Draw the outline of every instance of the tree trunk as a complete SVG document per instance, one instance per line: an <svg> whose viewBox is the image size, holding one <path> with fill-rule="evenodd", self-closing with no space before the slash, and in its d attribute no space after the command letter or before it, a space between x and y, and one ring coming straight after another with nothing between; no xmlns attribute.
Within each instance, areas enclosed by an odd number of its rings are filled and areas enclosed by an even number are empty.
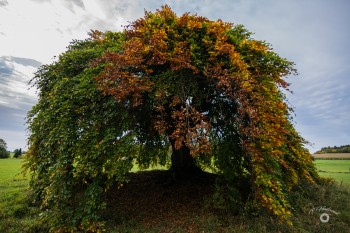
<svg viewBox="0 0 350 233"><path fill-rule="evenodd" d="M181 179L198 174L198 173L202 171L196 165L193 158L190 153L190 149L187 146L183 145L180 149L176 150L175 147L175 141L171 140L172 149L171 162L171 166L170 170L171 170L173 174L175 179Z"/></svg>

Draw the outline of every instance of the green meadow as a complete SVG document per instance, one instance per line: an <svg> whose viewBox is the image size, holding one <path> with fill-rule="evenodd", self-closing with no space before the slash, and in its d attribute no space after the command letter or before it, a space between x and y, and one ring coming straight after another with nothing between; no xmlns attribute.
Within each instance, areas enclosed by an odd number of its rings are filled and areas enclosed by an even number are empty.
<svg viewBox="0 0 350 233"><path fill-rule="evenodd" d="M5 202L12 202L10 201L21 199L26 189L28 184L28 179L21 174L21 165L22 159L1 159L0 162L0 207ZM0 212L4 210L3 208L0 208ZM1 217L1 212L0 215Z"/></svg>
<svg viewBox="0 0 350 233"><path fill-rule="evenodd" d="M21 167L22 159L17 159L11 158L9 159L0 159L0 232L34 232L40 228L36 228L35 224L37 221L37 212L36 208L31 207L28 203L27 196L28 178L23 176L21 173Z"/></svg>
<svg viewBox="0 0 350 233"><path fill-rule="evenodd" d="M319 174L324 177L329 177L333 178L338 182L342 182L342 183L350 185L350 159L344 160L334 160L328 159L330 160L324 159L317 159L314 161L317 167Z"/></svg>
<svg viewBox="0 0 350 233"><path fill-rule="evenodd" d="M145 175L137 178L137 174L142 175L143 173L139 172L137 167L133 168L132 172L137 179L134 186L126 186L126 192L117 193L123 196L122 200L116 199L115 209L109 210L108 216L113 216L116 212L125 211L125 218L112 219L107 222L108 232L243 232L329 232L347 232L350 227L350 203L346 201L350 193L350 160L316 160L315 163L321 175L327 177L333 177L340 185L327 184L316 189L306 186L301 192L297 192L291 196L292 208L294 213L293 220L293 227L276 224L276 220L262 214L254 219L243 215L239 216L220 210L212 210L209 202L200 207L201 199L197 199L184 192L175 185L165 191L165 187L149 186L154 184L145 179ZM21 166L23 159L0 159L0 233L48 232L45 222L41 221L39 209L31 204L27 197L28 179L21 174ZM180 191L183 196L185 209L181 209L181 217L178 217L178 210L174 208L175 214L169 206L175 206L171 198L165 199L158 193L175 193ZM340 213L339 215L332 215L328 223L320 223L320 213L316 211L319 206L324 206ZM147 188L151 195L144 196L135 194L146 192ZM138 203L136 210L134 205L130 205L131 202ZM148 171L143 174L150 176L152 171ZM161 203L157 198L163 198ZM310 214L311 209L316 210ZM160 212L162 208L166 210Z"/></svg>

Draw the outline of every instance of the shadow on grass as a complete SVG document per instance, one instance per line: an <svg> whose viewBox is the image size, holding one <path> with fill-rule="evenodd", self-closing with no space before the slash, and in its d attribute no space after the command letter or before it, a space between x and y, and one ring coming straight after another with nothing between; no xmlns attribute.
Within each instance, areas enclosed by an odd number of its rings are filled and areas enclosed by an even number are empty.
<svg viewBox="0 0 350 233"><path fill-rule="evenodd" d="M321 186L315 187L306 184L302 185L291 194L290 201L294 216L292 218L293 226L278 223L276 219L262 212L253 217L244 210L237 214L233 214L228 210L219 210L211 203L215 188L215 176L211 177L205 180L185 180L169 184L164 181L169 174L165 171L148 171L131 174L129 183L120 189L116 188L107 194L108 205L105 214L110 232L260 232L349 232L350 226L350 203L348 199L350 192L349 186L340 185L326 182ZM319 207L325 207L323 211L335 210L338 214L328 212L330 219L326 222L321 222L319 216L323 213Z"/></svg>
<svg viewBox="0 0 350 233"><path fill-rule="evenodd" d="M107 224L107 232L260 232L315 232L319 233L328 232L350 232L350 204L349 200L350 192L350 187L345 185L333 184L329 182L317 187L304 184L290 194L290 201L294 216L292 218L293 226L281 224L274 218L262 212L253 217L243 210L240 214L233 214L229 211L215 209L212 203L212 198L215 188L215 177L211 176L200 179L191 179L174 182L169 182L169 173L165 171L145 171L147 172L130 173L130 182L121 188L114 188L106 193L107 208L104 214ZM7 184L6 189L2 189L0 197L0 232L48 232L47 226L40 218L40 212L37 208L30 205L26 195L28 181L15 178ZM321 222L320 215L326 212L329 216L328 222Z"/></svg>

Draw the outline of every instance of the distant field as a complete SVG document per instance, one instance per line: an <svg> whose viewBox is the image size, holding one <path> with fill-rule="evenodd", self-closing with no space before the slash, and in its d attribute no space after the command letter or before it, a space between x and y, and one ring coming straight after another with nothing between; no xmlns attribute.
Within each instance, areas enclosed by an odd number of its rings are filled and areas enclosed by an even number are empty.
<svg viewBox="0 0 350 233"><path fill-rule="evenodd" d="M21 169L22 159L17 159L12 158L8 159L0 159L0 232L30 232L29 227L38 213L33 208L29 207L26 201L26 192L28 185L28 179L21 174Z"/></svg>
<svg viewBox="0 0 350 233"><path fill-rule="evenodd" d="M349 159L350 161L350 153L328 153L326 154L313 154L312 156L316 159Z"/></svg>
<svg viewBox="0 0 350 233"><path fill-rule="evenodd" d="M4 185L13 184L14 181L18 181L23 180L23 176L21 174L21 164L23 160L21 159L16 159L10 158L12 159L0 159L0 184L2 188Z"/></svg>
<svg viewBox="0 0 350 233"><path fill-rule="evenodd" d="M335 179L336 181L341 182L348 184L350 184L350 159L346 160L325 159L317 159L314 161L317 167L319 174L324 177L330 177Z"/></svg>

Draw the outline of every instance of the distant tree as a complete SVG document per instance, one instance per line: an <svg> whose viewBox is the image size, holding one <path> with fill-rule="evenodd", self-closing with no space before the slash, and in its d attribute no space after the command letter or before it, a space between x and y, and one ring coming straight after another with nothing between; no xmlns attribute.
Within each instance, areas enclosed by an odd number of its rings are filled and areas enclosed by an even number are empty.
<svg viewBox="0 0 350 233"><path fill-rule="evenodd" d="M4 140L0 138L0 148L7 148L7 144L6 144L5 140Z"/></svg>
<svg viewBox="0 0 350 233"><path fill-rule="evenodd" d="M15 158L19 158L22 154L22 149L20 148L21 149L16 149L15 148L13 157Z"/></svg>
<svg viewBox="0 0 350 233"><path fill-rule="evenodd" d="M7 150L7 146L6 142L2 139L0 137L0 158L9 158L10 156L10 154Z"/></svg>
<svg viewBox="0 0 350 233"><path fill-rule="evenodd" d="M341 146L337 146L329 147L331 146L321 148L321 150L320 150L314 153L317 153L315 154L331 153L350 153L350 145L343 145Z"/></svg>
<svg viewBox="0 0 350 233"><path fill-rule="evenodd" d="M245 195L253 205L267 210L282 221L288 221L291 214L288 194L302 182L314 184L319 178L310 154L304 147L305 140L293 128L290 109L286 103L282 89L287 89L288 83L282 78L295 72L292 63L274 53L266 42L254 40L243 26L217 21L211 21L203 17L187 14L178 17L167 5L154 13L146 12L145 17L135 21L121 33L103 32L91 32L91 38L83 41L74 41L55 63L40 67L33 81L39 91L39 101L27 115L30 133L26 164L32 175L30 186L35 199L44 210L44 215L57 231L74 229L78 226L83 229L98 229L101 225L101 214L105 205L103 195L113 184L120 185L127 180L127 174L136 162L143 169L152 164L164 164L171 152L171 177L178 179L187 179L202 173L202 168L210 168L217 173L228 187L236 193L243 193L243 187L247 187Z"/></svg>

